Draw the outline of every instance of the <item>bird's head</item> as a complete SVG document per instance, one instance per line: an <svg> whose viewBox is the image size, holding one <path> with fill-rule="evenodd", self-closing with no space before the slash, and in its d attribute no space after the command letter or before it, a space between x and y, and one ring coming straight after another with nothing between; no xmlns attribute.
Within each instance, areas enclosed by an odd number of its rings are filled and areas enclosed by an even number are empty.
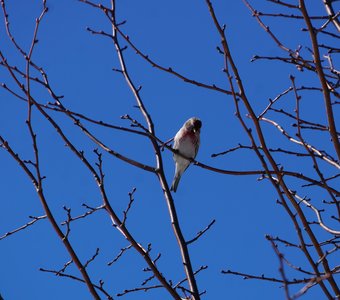
<svg viewBox="0 0 340 300"><path fill-rule="evenodd" d="M190 131L194 132L194 133L198 132L199 133L202 126L202 124L201 120L195 117L191 117L185 124L185 127Z"/></svg>

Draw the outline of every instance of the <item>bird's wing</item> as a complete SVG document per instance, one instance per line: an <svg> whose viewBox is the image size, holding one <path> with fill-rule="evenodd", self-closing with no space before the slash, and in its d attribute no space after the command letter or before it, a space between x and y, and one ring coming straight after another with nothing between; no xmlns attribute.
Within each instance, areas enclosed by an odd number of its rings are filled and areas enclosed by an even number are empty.
<svg viewBox="0 0 340 300"><path fill-rule="evenodd" d="M181 130L175 135L174 140L173 148L175 149L178 149L179 148L179 144L180 140Z"/></svg>
<svg viewBox="0 0 340 300"><path fill-rule="evenodd" d="M199 144L198 142L195 146L195 154L193 158L195 158L198 152L199 148Z"/></svg>

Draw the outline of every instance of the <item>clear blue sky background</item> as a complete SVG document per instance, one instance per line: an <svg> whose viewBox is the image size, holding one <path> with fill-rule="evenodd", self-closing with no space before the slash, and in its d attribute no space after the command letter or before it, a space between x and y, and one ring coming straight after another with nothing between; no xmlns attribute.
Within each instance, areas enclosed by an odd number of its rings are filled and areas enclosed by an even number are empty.
<svg viewBox="0 0 340 300"><path fill-rule="evenodd" d="M255 177L234 177L215 173L191 166L183 177L178 190L174 197L184 235L188 240L215 218L217 222L208 233L189 248L195 270L205 264L209 268L197 276L199 288L208 292L202 299L264 300L284 299L284 290L275 284L248 280L220 274L222 269L278 277L278 261L264 234L278 235L289 240L296 241L294 229L282 208L276 204L276 196L269 182L258 182ZM113 45L109 39L91 35L85 28L110 31L110 25L100 12L74 0L48 0L49 11L42 23L33 59L46 70L56 94L64 95L63 103L68 108L107 122L128 126L127 121L120 120L120 115L129 114L143 123L143 118L134 107L135 101L121 75L111 70L119 65ZM207 164L231 170L261 169L257 159L252 153L244 151L212 159L211 154L236 146L238 142L247 143L247 139L234 115L234 108L231 97L185 84L176 78L152 68L129 49L125 52L128 68L136 85L143 85L141 96L155 123L158 136L164 140L173 137L185 120L192 116L201 117L203 124L200 149L197 159ZM130 1L117 1L118 20L128 20L122 28L141 49L156 61L194 79L227 87L226 78L222 72L223 60L216 50L219 40L204 1ZM70 257L45 219L24 231L0 241L0 292L6 300L30 300L91 299L85 285L71 280L40 272L38 268L60 269ZM115 209L121 213L128 203L128 192L136 186L135 201L128 219L128 228L142 245L152 243L154 256L163 253L158 265L166 277L176 282L184 277L179 250L173 235L165 201L155 176L135 168L105 154L104 165L108 194ZM282 53L258 25L242 1L220 1L213 1L220 21L226 24L229 42L248 94L258 113L262 111L269 100L290 86L289 74L300 76L296 69L277 63L249 62L253 54L276 55ZM34 111L33 122L41 149L41 164L45 179L45 193L59 222L66 218L63 205L71 207L73 216L86 212L80 205L99 206L101 202L98 190L91 176L82 164L66 147L48 123ZM88 270L94 282L104 279L106 288L112 295L137 286L148 276L141 271L146 264L132 249L110 268L106 265L127 243L111 225L108 216L102 211L73 224L70 238L82 261L87 261L100 247L100 254ZM31 183L5 151L0 151L0 186L1 194L0 235L27 222L29 215L38 216L44 214ZM27 106L0 89L0 132L24 159L33 159L31 144L25 123ZM111 148L134 159L154 165L155 161L150 143L141 137L89 125ZM6 1L13 33L25 51L29 48L35 20L41 9L41 1L23 0ZM293 49L306 40L307 34L299 31L304 25L280 19L269 21L273 30ZM92 151L95 146L66 118L56 114L55 118L77 146L94 162L96 158ZM25 63L8 42L2 21L0 28L1 49L13 64L23 68ZM162 290L125 295L125 299L170 299ZM164 156L167 179L171 181L174 169L171 152L165 151ZM273 147L285 141L269 126L265 131ZM289 249L281 248L296 265L306 266L306 262ZM321 1L307 1L312 15L317 12L324 13ZM46 92L34 85L33 92L43 104L50 100ZM253 1L257 9L277 10L264 1ZM0 81L14 87L4 69L0 69ZM312 289L305 299L321 299L317 289ZM306 75L298 84L305 84L315 79ZM317 109L321 99L315 99L312 106ZM292 97L287 100L287 106L295 104ZM77 270L72 266L67 270L78 275Z"/></svg>

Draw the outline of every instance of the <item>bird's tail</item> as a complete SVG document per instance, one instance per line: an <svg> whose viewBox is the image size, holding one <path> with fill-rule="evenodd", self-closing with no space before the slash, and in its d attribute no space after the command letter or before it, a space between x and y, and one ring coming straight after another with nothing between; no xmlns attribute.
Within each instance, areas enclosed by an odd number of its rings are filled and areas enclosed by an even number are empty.
<svg viewBox="0 0 340 300"><path fill-rule="evenodd" d="M177 187L179 183L181 176L181 175L176 173L171 186L170 190L175 192L177 191Z"/></svg>

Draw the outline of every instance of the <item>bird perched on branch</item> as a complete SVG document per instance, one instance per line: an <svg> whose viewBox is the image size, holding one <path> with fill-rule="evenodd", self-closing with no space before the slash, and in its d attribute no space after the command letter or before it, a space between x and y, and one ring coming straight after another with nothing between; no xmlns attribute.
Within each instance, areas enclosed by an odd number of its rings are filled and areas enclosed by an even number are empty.
<svg viewBox="0 0 340 300"><path fill-rule="evenodd" d="M177 133L174 138L174 144L173 148L178 151L181 155L177 154L173 156L175 163L175 173L171 188L172 191L176 192L178 184L183 173L188 167L191 161L183 157L185 157L194 159L197 155L200 143L200 131L202 124L201 120L195 117L192 117L184 123L182 127Z"/></svg>

